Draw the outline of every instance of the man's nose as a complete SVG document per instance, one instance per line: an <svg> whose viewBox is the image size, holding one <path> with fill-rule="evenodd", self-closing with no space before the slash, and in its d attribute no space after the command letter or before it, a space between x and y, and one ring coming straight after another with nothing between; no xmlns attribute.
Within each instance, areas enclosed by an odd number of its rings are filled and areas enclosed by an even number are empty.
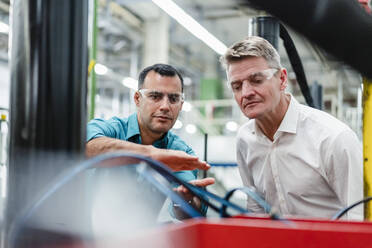
<svg viewBox="0 0 372 248"><path fill-rule="evenodd" d="M169 109L170 107L170 102L167 95L165 95L161 100L160 104L160 108L163 109Z"/></svg>
<svg viewBox="0 0 372 248"><path fill-rule="evenodd" d="M244 97L248 97L254 95L255 91L254 92L254 88L249 81L245 80L244 82L243 80L242 87L242 96Z"/></svg>

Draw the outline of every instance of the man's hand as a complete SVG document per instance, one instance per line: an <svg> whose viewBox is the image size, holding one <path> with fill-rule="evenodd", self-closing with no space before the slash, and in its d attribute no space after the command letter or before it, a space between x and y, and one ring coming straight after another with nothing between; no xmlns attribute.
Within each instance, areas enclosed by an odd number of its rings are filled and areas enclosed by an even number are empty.
<svg viewBox="0 0 372 248"><path fill-rule="evenodd" d="M153 147L153 149L150 154L151 158L159 161L165 164L174 171L190 170L199 169L204 170L208 170L210 167L210 165L203 161L200 161L198 157L194 156L192 156L182 151L161 149L151 146L151 150Z"/></svg>
<svg viewBox="0 0 372 248"><path fill-rule="evenodd" d="M186 201L190 203L194 208L199 209L201 208L201 200L197 197L192 194L188 189L181 185L182 186L172 189L176 192ZM189 183L195 186L201 187L205 187L207 186L215 183L215 179L213 178L203 178L205 179L200 179L189 181ZM175 208L174 209L174 213L177 219L184 219L188 217L182 210Z"/></svg>

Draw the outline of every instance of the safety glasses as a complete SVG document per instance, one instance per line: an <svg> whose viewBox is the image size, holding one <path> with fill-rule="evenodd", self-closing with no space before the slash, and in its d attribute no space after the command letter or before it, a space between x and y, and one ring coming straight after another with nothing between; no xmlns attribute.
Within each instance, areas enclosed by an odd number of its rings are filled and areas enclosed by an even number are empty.
<svg viewBox="0 0 372 248"><path fill-rule="evenodd" d="M165 96L167 96L169 103L173 105L181 104L184 100L184 93L178 92L170 93L166 93L152 89L141 89L137 91L145 98L154 103L157 103L162 101Z"/></svg>
<svg viewBox="0 0 372 248"><path fill-rule="evenodd" d="M233 92L236 93L240 92L242 88L243 82L247 82L252 86L259 86L261 85L268 80L269 80L280 70L275 68L270 68L264 70L252 73L246 78L243 80L238 80L230 82L230 85Z"/></svg>

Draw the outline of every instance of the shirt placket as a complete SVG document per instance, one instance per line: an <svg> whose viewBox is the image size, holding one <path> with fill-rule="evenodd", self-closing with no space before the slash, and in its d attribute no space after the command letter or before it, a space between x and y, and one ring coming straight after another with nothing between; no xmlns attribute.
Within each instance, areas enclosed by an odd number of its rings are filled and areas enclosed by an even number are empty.
<svg viewBox="0 0 372 248"><path fill-rule="evenodd" d="M271 163L270 161L272 172L273 178L278 196L279 204L280 209L282 214L287 214L289 213L288 208L286 204L283 191L281 186L279 174L278 166L276 162L276 152L277 140L274 140L274 141L271 146L271 154L270 159L271 157Z"/></svg>

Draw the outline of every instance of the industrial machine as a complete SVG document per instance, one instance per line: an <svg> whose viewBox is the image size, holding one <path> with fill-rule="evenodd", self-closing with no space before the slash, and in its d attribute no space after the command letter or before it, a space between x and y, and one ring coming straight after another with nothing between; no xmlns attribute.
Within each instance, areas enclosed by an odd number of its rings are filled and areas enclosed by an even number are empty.
<svg viewBox="0 0 372 248"><path fill-rule="evenodd" d="M285 219L266 207L267 215L263 217L248 216L249 212L223 198L192 186L171 177L169 171L159 163L131 155L114 155L87 161L83 158L87 109L88 27L88 0L38 1L13 0L13 39L11 55L11 92L8 193L5 222L2 229L4 247L88 247L99 246L103 241L102 247L118 246L137 247L244 247L248 244L257 247L283 246L290 247L372 247L370 222L350 222L331 220L315 220ZM150 191L148 199L163 200L166 196L179 203L190 216L196 218L182 224L159 227L146 222L142 227L153 227L131 237L117 236L105 240L95 239L90 228L93 220L84 215L92 199L86 199L91 169L98 164L103 167L133 164L138 166L129 173L146 184L145 189ZM328 0L295 1L255 0L250 2L255 3L288 24L337 57L348 63L367 77L372 77L370 57L372 37L372 18L359 7L356 2L345 0L336 1ZM199 213L170 190L172 181L183 183L213 209L219 212L224 219L209 220L201 217ZM367 141L371 135L367 135L370 128L370 82L366 80L365 89L365 159L366 195L370 195L370 165L368 160L370 151ZM54 218L48 210L48 200L64 191L75 191L75 198L68 199L57 197L49 207L54 209L60 206L64 213ZM344 23L344 15L353 20L353 27ZM257 25L270 19L255 19ZM246 190L250 197L255 197L253 192ZM63 189L67 182L71 183L68 189ZM310 106L314 101L307 97ZM304 83L303 92L308 91ZM238 214L236 218L226 218Z"/></svg>

